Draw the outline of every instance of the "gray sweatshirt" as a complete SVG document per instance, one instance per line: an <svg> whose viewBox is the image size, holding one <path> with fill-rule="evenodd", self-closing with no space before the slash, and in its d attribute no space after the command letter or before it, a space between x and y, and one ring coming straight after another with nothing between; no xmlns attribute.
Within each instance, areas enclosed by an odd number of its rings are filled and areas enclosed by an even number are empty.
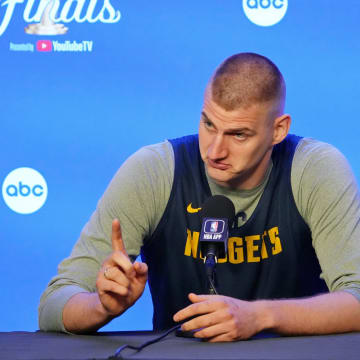
<svg viewBox="0 0 360 360"><path fill-rule="evenodd" d="M51 279L40 300L39 313L39 329L50 331L65 331L62 319L63 307L72 296L80 292L94 292L97 274L105 258L112 252L111 241L111 223L114 218L119 218L122 228L123 240L128 254L135 258L138 254L145 238L150 237L159 223L169 199L174 175L174 155L170 142L166 141L161 143L144 147L127 159L117 172L103 195L89 221L84 227L70 255L59 264L57 275ZM357 183L348 163L342 154L331 145L308 138L303 138L297 146L291 170L291 184L295 202L300 214L311 229L313 245L321 266L322 276L330 291L348 291L360 301L360 198ZM233 201L236 211L244 211L248 220L256 207L272 170L270 166L262 183L252 190L233 190L219 186L208 177L210 188L213 195L220 194L227 196Z"/></svg>

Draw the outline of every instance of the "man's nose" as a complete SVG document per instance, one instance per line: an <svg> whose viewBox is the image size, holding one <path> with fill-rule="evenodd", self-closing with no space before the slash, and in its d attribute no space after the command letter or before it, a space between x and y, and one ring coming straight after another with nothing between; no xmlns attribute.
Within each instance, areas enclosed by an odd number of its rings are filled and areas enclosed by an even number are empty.
<svg viewBox="0 0 360 360"><path fill-rule="evenodd" d="M219 134L213 138L213 140L209 147L208 152L208 157L212 160L216 160L225 158L227 155L226 138L225 140L224 136Z"/></svg>

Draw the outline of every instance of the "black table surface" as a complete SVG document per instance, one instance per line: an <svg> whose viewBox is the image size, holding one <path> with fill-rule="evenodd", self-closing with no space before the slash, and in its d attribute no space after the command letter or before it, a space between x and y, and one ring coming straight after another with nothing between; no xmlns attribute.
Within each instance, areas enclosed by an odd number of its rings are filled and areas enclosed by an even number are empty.
<svg viewBox="0 0 360 360"><path fill-rule="evenodd" d="M320 336L281 337L268 334L261 334L250 340L227 343L210 343L195 339L177 337L172 333L159 342L148 347L139 352L127 348L121 353L124 359L145 359L149 360L160 359L194 359L198 360L209 359L274 360L360 360L360 333L354 333ZM139 332L104 332L91 335L70 335L58 333L32 332L20 332L0 332L0 359L42 360L47 359L61 360L90 359L107 359L114 354L117 348L124 344L139 345L156 337L160 334L147 331Z"/></svg>

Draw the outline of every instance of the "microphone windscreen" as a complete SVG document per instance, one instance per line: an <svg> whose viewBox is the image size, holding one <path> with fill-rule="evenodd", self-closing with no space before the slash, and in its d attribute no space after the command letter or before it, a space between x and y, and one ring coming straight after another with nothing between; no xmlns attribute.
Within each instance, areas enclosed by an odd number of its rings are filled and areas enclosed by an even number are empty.
<svg viewBox="0 0 360 360"><path fill-rule="evenodd" d="M201 252L206 259L211 254L219 258L224 258L227 253L227 245L229 229L232 225L235 215L235 207L231 200L222 195L216 195L208 198L202 206L201 214L200 215L202 219L202 226L200 236L200 240Z"/></svg>
<svg viewBox="0 0 360 360"><path fill-rule="evenodd" d="M215 195L208 198L204 203L202 207L201 214L201 218L227 218L230 224L235 216L235 208L233 203L230 199L225 196L221 195Z"/></svg>

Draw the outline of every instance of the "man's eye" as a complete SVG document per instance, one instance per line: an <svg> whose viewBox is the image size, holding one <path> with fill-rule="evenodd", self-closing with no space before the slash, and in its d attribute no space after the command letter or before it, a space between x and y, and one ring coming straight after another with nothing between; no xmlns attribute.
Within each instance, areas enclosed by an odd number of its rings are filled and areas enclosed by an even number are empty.
<svg viewBox="0 0 360 360"><path fill-rule="evenodd" d="M235 138L240 140L244 140L246 137L244 133L238 133L234 134L234 136Z"/></svg>
<svg viewBox="0 0 360 360"><path fill-rule="evenodd" d="M212 123L210 121L206 121L205 119L204 123L206 127L211 128L213 127Z"/></svg>

